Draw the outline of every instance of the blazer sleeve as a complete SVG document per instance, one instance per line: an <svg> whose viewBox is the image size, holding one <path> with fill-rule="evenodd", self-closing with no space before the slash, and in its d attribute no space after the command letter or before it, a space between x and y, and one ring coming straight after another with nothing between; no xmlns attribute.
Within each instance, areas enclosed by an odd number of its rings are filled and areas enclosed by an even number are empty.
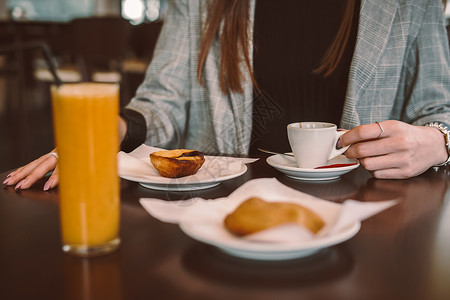
<svg viewBox="0 0 450 300"><path fill-rule="evenodd" d="M167 13L165 17L163 26L155 49L153 58L147 70L144 81L138 88L135 96L125 108L122 113L129 126L125 143L137 146L144 142L151 145L166 148L175 148L181 141L185 130L188 112L190 90L189 67L190 69L189 24L190 20L188 14L189 0L169 0ZM142 132L144 127L146 132Z"/></svg>
<svg viewBox="0 0 450 300"><path fill-rule="evenodd" d="M444 21L444 17L442 1L438 0L429 0L426 9L424 17L420 25L417 36L413 42L405 64L406 74L405 94L407 101L404 112L404 118L414 124L419 125L434 121L450 124L450 70L449 43Z"/></svg>

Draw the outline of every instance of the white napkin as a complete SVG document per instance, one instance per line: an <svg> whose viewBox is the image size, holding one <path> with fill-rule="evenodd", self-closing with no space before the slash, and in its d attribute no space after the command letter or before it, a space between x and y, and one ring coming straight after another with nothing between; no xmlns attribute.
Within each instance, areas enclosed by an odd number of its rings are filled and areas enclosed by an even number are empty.
<svg viewBox="0 0 450 300"><path fill-rule="evenodd" d="M117 154L119 176L124 177L133 178L137 180L163 181L166 182L181 180L162 177L153 166L150 161L149 155L153 152L164 150L160 148L152 147L143 144L128 154L122 151ZM205 161L203 165L195 175L195 181L201 182L201 181L210 179L212 177L223 177L237 173L241 170L243 164L251 163L259 159L249 158L242 158L219 156L205 156Z"/></svg>
<svg viewBox="0 0 450 300"><path fill-rule="evenodd" d="M301 226L293 224L288 224L272 228L240 239L246 239L250 241L285 243L298 242L329 237L338 234L349 227L374 215L396 204L397 200L377 202L361 202L353 200L347 200L342 204L338 204L309 195L288 187L273 178L263 178L251 180L247 182L227 197L210 200L199 198L192 198L188 200L174 201L169 201L147 198L141 198L140 203L149 214L161 221L178 224L186 223L202 226L208 230L208 235L215 235L231 239L236 237L224 234L223 220L227 214L231 212L241 203L250 197L258 197L267 201L278 202L290 202L300 204L312 210L324 219L326 225L315 235Z"/></svg>

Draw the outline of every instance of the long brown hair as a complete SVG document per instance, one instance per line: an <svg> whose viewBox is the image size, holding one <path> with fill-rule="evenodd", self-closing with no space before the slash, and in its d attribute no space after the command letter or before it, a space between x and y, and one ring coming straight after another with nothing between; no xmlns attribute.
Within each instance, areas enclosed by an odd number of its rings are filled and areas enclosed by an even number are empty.
<svg viewBox="0 0 450 300"><path fill-rule="evenodd" d="M355 0L348 0L345 7L343 17L339 28L335 38L322 59L320 66L313 71L314 74L323 74L324 77L327 77L331 75L337 67L343 55L348 42L351 31L354 15L355 4Z"/></svg>
<svg viewBox="0 0 450 300"><path fill-rule="evenodd" d="M243 93L242 83L243 75L239 67L241 60L242 54L253 84L257 89L257 84L253 75L248 49L249 49L249 39L248 35L250 0L211 0L209 5L207 18L203 30L198 60L197 79L200 84L202 84L201 76L208 53L214 40L219 33L220 26L223 20L223 27L219 37L221 44L221 55L220 84L221 90L225 93L228 89L233 92ZM323 58L320 66L313 71L314 74L321 74L326 77L332 74L340 62L349 38L354 17L355 0L347 0L342 21L335 38ZM445 8L447 0L442 0Z"/></svg>
<svg viewBox="0 0 450 300"><path fill-rule="evenodd" d="M239 67L242 52L247 67L250 72L251 78L254 84L256 84L251 69L251 64L248 50L249 46L248 28L249 22L249 8L250 0L212 0L209 5L207 18L203 30L198 60L197 79L200 84L202 84L201 76L208 52L212 44L218 33L222 21L223 19L223 28L220 35L221 49L221 54L220 85L222 92L226 92L227 88L231 91L243 93L241 82L243 75Z"/></svg>

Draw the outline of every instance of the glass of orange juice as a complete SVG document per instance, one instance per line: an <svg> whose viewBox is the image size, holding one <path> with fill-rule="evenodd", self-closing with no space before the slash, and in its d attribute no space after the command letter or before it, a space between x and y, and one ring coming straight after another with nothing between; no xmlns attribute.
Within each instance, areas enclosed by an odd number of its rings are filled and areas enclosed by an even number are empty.
<svg viewBox="0 0 450 300"><path fill-rule="evenodd" d="M119 245L120 191L116 156L119 149L118 117L119 103L119 88L117 84L101 83L72 83L51 87L55 138L58 155L60 208L60 217L63 246L63 251L80 256L87 257L105 254L114 251Z"/></svg>

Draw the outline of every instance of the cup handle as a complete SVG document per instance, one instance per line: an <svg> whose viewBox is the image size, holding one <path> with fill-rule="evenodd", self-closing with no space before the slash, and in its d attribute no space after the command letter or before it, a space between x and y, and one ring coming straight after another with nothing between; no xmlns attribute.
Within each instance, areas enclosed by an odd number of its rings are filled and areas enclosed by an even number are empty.
<svg viewBox="0 0 450 300"><path fill-rule="evenodd" d="M349 147L349 146L344 147L339 149L336 149L336 146L339 139L346 131L337 131L335 136L335 140L334 140L331 152L328 159L330 159L329 160L338 156L344 153Z"/></svg>

